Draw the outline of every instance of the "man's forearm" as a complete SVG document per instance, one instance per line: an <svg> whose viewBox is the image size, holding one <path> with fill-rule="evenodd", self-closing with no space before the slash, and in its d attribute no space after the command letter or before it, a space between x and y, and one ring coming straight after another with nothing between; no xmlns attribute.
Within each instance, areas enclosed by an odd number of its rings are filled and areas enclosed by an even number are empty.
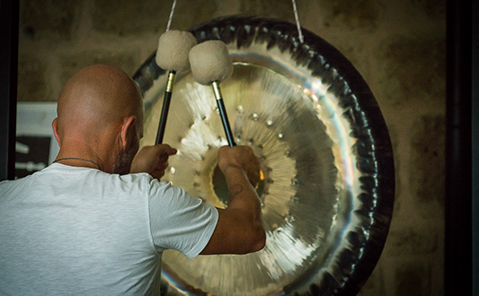
<svg viewBox="0 0 479 296"><path fill-rule="evenodd" d="M266 241L266 234L262 224L260 201L254 187L250 182L256 183L259 171L259 164L257 159L249 147L240 146L230 147L225 146L220 148L219 155L219 166L225 177L227 183L229 195L229 203L227 209L218 209L218 222L214 232L208 244L202 252L202 254L244 254L261 250L264 246Z"/></svg>
<svg viewBox="0 0 479 296"><path fill-rule="evenodd" d="M259 199L257 194L255 190L248 180L246 174L240 166L231 165L226 167L224 172L228 187L229 193L229 203L228 208L233 209L240 209L247 212L254 219L261 223L261 207Z"/></svg>

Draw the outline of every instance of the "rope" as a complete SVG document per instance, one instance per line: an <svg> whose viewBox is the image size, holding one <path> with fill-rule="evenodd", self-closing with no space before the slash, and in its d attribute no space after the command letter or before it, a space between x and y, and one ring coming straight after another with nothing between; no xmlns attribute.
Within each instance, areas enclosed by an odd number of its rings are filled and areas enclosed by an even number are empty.
<svg viewBox="0 0 479 296"><path fill-rule="evenodd" d="M177 0L174 0L172 6L167 25L166 31L169 31L170 29L171 23L173 18L174 12L176 5Z"/></svg>
<svg viewBox="0 0 479 296"><path fill-rule="evenodd" d="M303 43L304 39L302 33L299 19L297 10L296 1L294 0L292 0L293 9L296 23L298 32L298 36L301 43Z"/></svg>

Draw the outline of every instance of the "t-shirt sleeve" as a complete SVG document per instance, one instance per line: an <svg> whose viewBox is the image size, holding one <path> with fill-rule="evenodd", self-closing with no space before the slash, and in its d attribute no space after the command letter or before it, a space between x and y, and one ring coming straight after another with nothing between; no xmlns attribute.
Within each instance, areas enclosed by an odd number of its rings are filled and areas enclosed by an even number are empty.
<svg viewBox="0 0 479 296"><path fill-rule="evenodd" d="M174 249L179 251L189 258L195 257L205 248L211 237L218 221L218 211L214 206L207 204L200 199L192 196L182 189L174 186L168 183L161 183L153 179L150 183L149 206L150 226L153 242L158 251L162 251L166 249Z"/></svg>

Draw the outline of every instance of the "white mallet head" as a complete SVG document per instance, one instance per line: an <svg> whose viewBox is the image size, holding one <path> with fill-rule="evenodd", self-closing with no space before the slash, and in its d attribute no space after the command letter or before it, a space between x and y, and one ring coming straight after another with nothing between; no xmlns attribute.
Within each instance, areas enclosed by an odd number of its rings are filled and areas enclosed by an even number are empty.
<svg viewBox="0 0 479 296"><path fill-rule="evenodd" d="M233 65L225 43L219 40L209 40L194 46L189 53L189 57L192 74L197 82L204 85L209 85L215 81L219 83L230 77L233 71Z"/></svg>
<svg viewBox="0 0 479 296"><path fill-rule="evenodd" d="M160 35L155 61L161 68L172 71L183 72L188 71L190 67L189 59L188 59L191 48L196 45L197 42L195 37L188 31L170 30Z"/></svg>

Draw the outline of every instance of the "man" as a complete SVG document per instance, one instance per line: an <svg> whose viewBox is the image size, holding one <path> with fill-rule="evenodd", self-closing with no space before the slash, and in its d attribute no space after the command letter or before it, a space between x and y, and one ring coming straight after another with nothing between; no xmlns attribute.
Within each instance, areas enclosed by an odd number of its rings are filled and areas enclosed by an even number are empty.
<svg viewBox="0 0 479 296"><path fill-rule="evenodd" d="M63 295L67 294L98 295L137 295L158 294L161 257L162 250L173 248L192 258L199 254L242 254L260 250L265 244L265 233L262 226L260 205L253 186L258 180L260 164L250 148L242 146L220 148L218 156L219 166L226 178L230 196L228 209L217 209L191 196L181 189L158 181L167 166L168 157L177 152L167 144L145 147L137 153L142 135L143 117L142 98L135 84L126 74L115 68L103 65L95 65L80 71L67 82L58 100L57 116L52 125L60 151L53 165L21 180L0 182L0 295Z"/></svg>

